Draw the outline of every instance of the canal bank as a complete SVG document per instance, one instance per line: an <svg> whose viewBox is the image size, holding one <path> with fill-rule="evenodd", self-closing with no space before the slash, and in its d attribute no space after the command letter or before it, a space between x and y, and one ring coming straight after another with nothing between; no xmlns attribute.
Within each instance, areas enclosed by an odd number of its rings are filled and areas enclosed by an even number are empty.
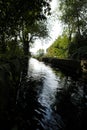
<svg viewBox="0 0 87 130"><path fill-rule="evenodd" d="M43 57L42 60L43 62L48 64L52 66L53 67L58 69L58 68L64 72L67 73L74 75L81 76L82 70L81 61L79 60L75 60L65 59L51 58Z"/></svg>
<svg viewBox="0 0 87 130"><path fill-rule="evenodd" d="M86 99L87 91L84 91L84 86L87 86L85 83L75 79L75 80L71 77L66 75L59 70L56 71L48 65L46 65L42 62L39 62L38 60L30 58L28 64L28 69L26 74L27 75L23 77L21 84L21 86L18 93L17 104L17 110L15 124L17 130L21 129L22 130L28 130L26 129L35 130L76 130L81 128L81 129L85 130L83 126L87 127L86 126L86 121L87 117L86 108L87 110Z"/></svg>
<svg viewBox="0 0 87 130"><path fill-rule="evenodd" d="M2 123L2 130L8 129L11 130L74 130L81 129L85 130L84 125L87 129L86 123L87 119L87 107L86 103L87 89L87 83L83 82L78 79L74 79L70 76L69 75L67 76L62 72L58 69L57 71L44 63L32 58L31 58L27 60L24 60L24 68L22 73L20 86L18 90L16 100L15 109L12 109L11 114L7 113L8 118L4 118L3 123L4 121L4 127ZM9 107L8 110L9 112Z"/></svg>

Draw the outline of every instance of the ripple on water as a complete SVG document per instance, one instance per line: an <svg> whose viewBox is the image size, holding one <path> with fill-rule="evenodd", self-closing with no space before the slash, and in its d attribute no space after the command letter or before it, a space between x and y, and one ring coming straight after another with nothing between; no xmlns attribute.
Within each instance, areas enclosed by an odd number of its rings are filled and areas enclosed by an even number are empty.
<svg viewBox="0 0 87 130"><path fill-rule="evenodd" d="M43 109L43 110L39 108L38 110L36 109L35 108L35 112L38 114L36 115L41 114L43 115L41 119L37 118L35 116L36 121L37 119L39 123L43 129L44 130L56 130L61 129L64 125L62 120L60 116L61 115L59 115L52 110L51 106L54 104L55 100L56 91L58 87L58 77L56 77L56 76L52 70L49 66L47 66L41 62L36 61L38 60L32 59L31 58L29 66L28 75L32 75L33 79L36 80L41 80L42 82L42 84L36 85L40 88L41 86L41 90L38 96L38 102L42 105L40 106L44 106L42 107L46 109ZM32 69L32 73L31 71Z"/></svg>
<svg viewBox="0 0 87 130"><path fill-rule="evenodd" d="M56 91L58 87L58 83L56 75L54 73L50 67L34 59L30 59L29 62L29 66L28 71L27 78L25 82L23 82L23 88L22 86L19 92L18 103L17 101L18 107L18 114L21 119L19 125L21 129L22 130L29 130L27 129L34 130L60 130L63 126L64 128L64 124L62 120L60 115L54 111L53 112L52 106L54 103L56 99L55 100Z"/></svg>

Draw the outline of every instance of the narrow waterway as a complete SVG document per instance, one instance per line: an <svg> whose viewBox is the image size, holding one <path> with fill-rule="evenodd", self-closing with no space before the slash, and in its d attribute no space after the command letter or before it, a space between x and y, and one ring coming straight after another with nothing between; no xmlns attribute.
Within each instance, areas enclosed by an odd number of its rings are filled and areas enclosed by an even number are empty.
<svg viewBox="0 0 87 130"><path fill-rule="evenodd" d="M82 123L81 126L79 122L84 121L83 116L83 109L85 113L85 104L87 104L83 101L81 100L84 98L84 94L83 87L84 89L84 84L79 81L72 80L72 78L68 76L66 76L62 73L59 71L55 71L50 67L41 62L38 61L38 60L31 58L28 63L28 71L25 78L22 80L21 87L19 90L17 100L17 113L18 113L16 121L17 123L14 128L20 130L64 130L68 129L70 130L79 128L86 124ZM81 119L81 120L78 119L82 118ZM79 88L80 85L80 90ZM72 125L74 126L69 126ZM77 120L77 124L76 122Z"/></svg>
<svg viewBox="0 0 87 130"><path fill-rule="evenodd" d="M39 82L40 82L41 80L42 84L40 84L39 89L41 89L41 90L38 94L38 100L42 106L44 106L48 108L49 110L55 101L55 97L56 91L59 86L58 82L59 78L59 76L58 78L49 66L47 66L41 62L38 61L34 59L31 59L29 63L28 73L28 77L31 78L36 81Z"/></svg>

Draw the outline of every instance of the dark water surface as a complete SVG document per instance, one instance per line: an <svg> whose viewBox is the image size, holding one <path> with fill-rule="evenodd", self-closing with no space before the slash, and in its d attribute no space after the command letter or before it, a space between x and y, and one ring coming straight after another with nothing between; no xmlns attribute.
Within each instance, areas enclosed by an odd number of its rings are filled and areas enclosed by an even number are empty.
<svg viewBox="0 0 87 130"><path fill-rule="evenodd" d="M81 128L85 130L84 125L86 128L87 116L87 106L86 101L87 93L87 87L86 83L82 82L81 80L77 80L73 79L70 77L65 75L59 71L55 71L50 67L41 62L40 62L35 59L31 58L28 63L28 68L27 75L25 72L25 76L22 78L21 85L21 86L18 92L17 101L17 105L15 121L14 128L13 126L12 130L76 130Z"/></svg>

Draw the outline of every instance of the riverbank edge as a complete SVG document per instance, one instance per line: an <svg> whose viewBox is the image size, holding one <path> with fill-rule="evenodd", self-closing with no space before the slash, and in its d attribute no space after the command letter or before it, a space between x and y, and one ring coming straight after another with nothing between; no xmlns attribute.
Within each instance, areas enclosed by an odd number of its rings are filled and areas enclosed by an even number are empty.
<svg viewBox="0 0 87 130"><path fill-rule="evenodd" d="M20 89L21 83L21 78L23 70L24 66L23 68L25 60L28 62L28 57L21 57L15 56L17 57L5 58L0 58L0 123L1 121L0 129L10 128L8 129L10 129L14 122L13 120L14 120L16 105L17 95L19 87ZM3 125L4 124L6 125Z"/></svg>
<svg viewBox="0 0 87 130"><path fill-rule="evenodd" d="M72 76L73 74L76 75L81 76L82 72L82 70L81 61L79 60L63 59L54 58L48 57L44 57L39 60L47 64L48 64L54 68L59 69L62 71L64 71L66 73L71 73Z"/></svg>

